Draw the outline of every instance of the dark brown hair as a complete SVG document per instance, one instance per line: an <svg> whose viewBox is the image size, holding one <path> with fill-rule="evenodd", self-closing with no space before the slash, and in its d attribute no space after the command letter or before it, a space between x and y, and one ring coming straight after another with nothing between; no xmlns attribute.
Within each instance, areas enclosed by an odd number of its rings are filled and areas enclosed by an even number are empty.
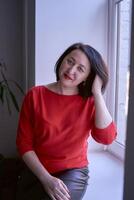
<svg viewBox="0 0 134 200"><path fill-rule="evenodd" d="M102 57L99 52L92 47L86 44L80 43L75 43L65 50L61 56L59 58L56 63L55 68L57 82L59 79L59 70L62 62L65 57L72 51L77 49L82 51L87 57L89 61L91 69L91 70L84 84L83 83L83 82L78 85L79 93L83 98L87 98L90 96L92 96L92 85L95 78L95 75L97 75L101 78L103 82L102 89L102 94L105 90L106 86L108 82L108 69Z"/></svg>

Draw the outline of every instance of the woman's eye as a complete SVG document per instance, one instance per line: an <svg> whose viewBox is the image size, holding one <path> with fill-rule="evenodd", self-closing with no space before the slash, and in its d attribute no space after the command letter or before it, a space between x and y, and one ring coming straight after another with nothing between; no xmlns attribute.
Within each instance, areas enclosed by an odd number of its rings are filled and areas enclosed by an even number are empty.
<svg viewBox="0 0 134 200"><path fill-rule="evenodd" d="M80 72L84 72L83 68L82 67L78 67L78 69Z"/></svg>
<svg viewBox="0 0 134 200"><path fill-rule="evenodd" d="M69 59L67 59L68 64L73 65L73 61Z"/></svg>

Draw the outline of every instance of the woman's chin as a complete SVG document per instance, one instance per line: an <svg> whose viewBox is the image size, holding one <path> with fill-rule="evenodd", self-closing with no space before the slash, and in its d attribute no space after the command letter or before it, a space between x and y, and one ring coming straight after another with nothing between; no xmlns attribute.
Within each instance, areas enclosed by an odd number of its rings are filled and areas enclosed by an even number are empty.
<svg viewBox="0 0 134 200"><path fill-rule="evenodd" d="M73 83L72 82L72 81L65 80L61 80L60 83L62 85L65 87L78 87Z"/></svg>

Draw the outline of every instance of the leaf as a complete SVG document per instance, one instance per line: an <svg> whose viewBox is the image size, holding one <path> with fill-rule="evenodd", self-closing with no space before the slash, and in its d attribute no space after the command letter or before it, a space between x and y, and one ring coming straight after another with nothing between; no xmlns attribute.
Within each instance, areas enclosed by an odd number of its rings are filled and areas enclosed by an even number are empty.
<svg viewBox="0 0 134 200"><path fill-rule="evenodd" d="M3 85L0 85L0 99L3 105L4 101L4 97L3 99L4 95L4 89Z"/></svg>
<svg viewBox="0 0 134 200"><path fill-rule="evenodd" d="M9 81L13 82L23 95L25 94L23 90L17 82L13 80L8 80L9 83Z"/></svg>
<svg viewBox="0 0 134 200"><path fill-rule="evenodd" d="M14 94L13 93L8 86L8 91L12 100L13 103L17 111L19 112L19 106L16 99Z"/></svg>
<svg viewBox="0 0 134 200"><path fill-rule="evenodd" d="M8 86L8 83L6 78L3 72L1 71L2 78L3 78L6 85Z"/></svg>
<svg viewBox="0 0 134 200"><path fill-rule="evenodd" d="M5 95L7 104L8 111L11 116L12 111L11 113L10 102L8 96L8 90L4 90L6 91Z"/></svg>
<svg viewBox="0 0 134 200"><path fill-rule="evenodd" d="M22 88L21 87L16 81L12 80L8 80L6 77L5 73L4 73L6 70L6 65L4 61L2 61L4 60L0 61L0 73L2 80L0 80L0 100L2 103L3 104L5 99L3 98L6 98L7 105L9 113L10 115L11 113L11 107L10 102L12 102L16 110L19 112L19 106L16 98L15 95L10 88L10 83L8 82L13 82L13 83L19 90L23 95L25 94Z"/></svg>

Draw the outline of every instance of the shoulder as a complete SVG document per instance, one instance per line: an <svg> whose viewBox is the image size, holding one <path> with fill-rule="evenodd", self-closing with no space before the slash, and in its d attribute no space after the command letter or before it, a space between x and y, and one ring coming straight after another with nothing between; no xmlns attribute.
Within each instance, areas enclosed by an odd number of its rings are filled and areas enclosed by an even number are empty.
<svg viewBox="0 0 134 200"><path fill-rule="evenodd" d="M29 89L28 90L24 96L24 100L31 99L35 99L38 95L39 97L39 95L41 92L41 90L42 92L45 87L42 85L37 85L39 86L34 86Z"/></svg>
<svg viewBox="0 0 134 200"><path fill-rule="evenodd" d="M42 94L45 87L42 85L37 85L39 86L34 86L29 89L24 96L22 103L27 105L27 104L31 105L29 104L33 105L31 104L36 104L37 101L38 103L39 98L40 100L41 94Z"/></svg>
<svg viewBox="0 0 134 200"><path fill-rule="evenodd" d="M56 88L56 82L52 82L54 83L50 83L46 85L45 84L45 88L49 89L51 91L56 92L57 91Z"/></svg>
<svg viewBox="0 0 134 200"><path fill-rule="evenodd" d="M42 85L34 86L28 90L28 94L29 92L33 92L36 93L37 91L37 93L41 91L46 89L46 88L50 90L55 91L55 82L51 83L50 83L46 85Z"/></svg>
<svg viewBox="0 0 134 200"><path fill-rule="evenodd" d="M45 85L37 85L39 86L34 86L29 89L26 93L26 95L31 94L37 94L41 91L45 89Z"/></svg>
<svg viewBox="0 0 134 200"><path fill-rule="evenodd" d="M51 84L43 85L39 85L31 87L28 91L27 91L25 96L27 96L32 97L30 96L35 97L36 97L43 93L47 91L47 89L53 91L55 91L55 83L49 83Z"/></svg>
<svg viewBox="0 0 134 200"><path fill-rule="evenodd" d="M38 91L43 89L44 87L44 85L37 85L39 86L34 86L29 89L28 92L28 93L31 92L38 92Z"/></svg>

